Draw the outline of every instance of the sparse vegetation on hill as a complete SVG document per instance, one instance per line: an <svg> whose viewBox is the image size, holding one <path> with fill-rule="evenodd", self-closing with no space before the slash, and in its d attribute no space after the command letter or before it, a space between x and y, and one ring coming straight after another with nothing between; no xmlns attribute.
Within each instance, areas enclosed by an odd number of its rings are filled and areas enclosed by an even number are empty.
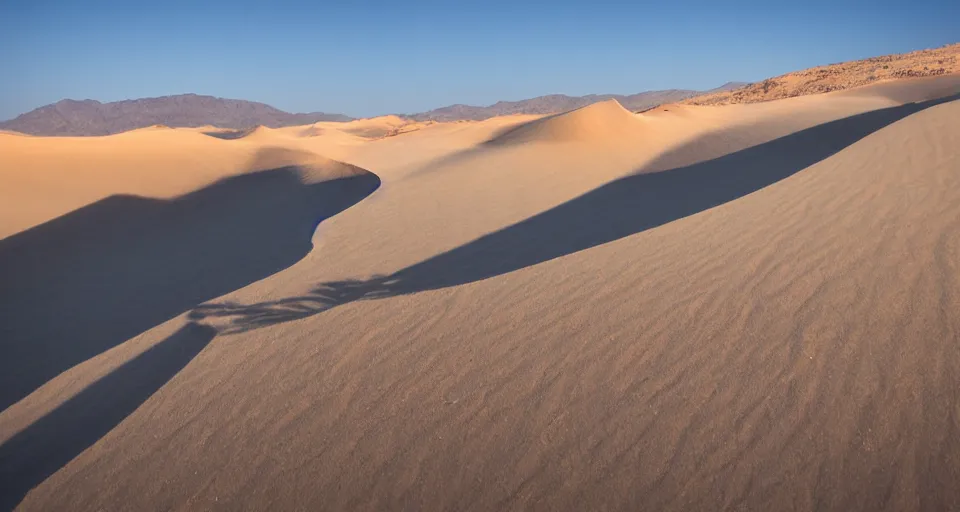
<svg viewBox="0 0 960 512"><path fill-rule="evenodd" d="M880 81L924 77L960 73L960 43L937 48L901 54L888 55L816 67L771 78L733 90L704 95L688 99L682 103L698 105L719 105L737 103L752 103L848 89Z"/></svg>

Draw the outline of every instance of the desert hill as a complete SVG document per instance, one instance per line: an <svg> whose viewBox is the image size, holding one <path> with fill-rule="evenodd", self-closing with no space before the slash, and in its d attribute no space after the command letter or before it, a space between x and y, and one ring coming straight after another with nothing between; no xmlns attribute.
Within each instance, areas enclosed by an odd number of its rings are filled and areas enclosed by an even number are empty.
<svg viewBox="0 0 960 512"><path fill-rule="evenodd" d="M960 43L939 48L877 57L816 67L771 78L733 90L719 92L688 99L683 102L695 105L716 105L736 103L749 103L849 89L881 81L944 75L960 73Z"/></svg>
<svg viewBox="0 0 960 512"><path fill-rule="evenodd" d="M641 134L644 125L641 119L634 115L614 99L608 99L568 112L547 117L524 124L498 135L486 143L493 145L513 145L534 142L550 142L555 143L582 142L606 143L626 140L633 144Z"/></svg>

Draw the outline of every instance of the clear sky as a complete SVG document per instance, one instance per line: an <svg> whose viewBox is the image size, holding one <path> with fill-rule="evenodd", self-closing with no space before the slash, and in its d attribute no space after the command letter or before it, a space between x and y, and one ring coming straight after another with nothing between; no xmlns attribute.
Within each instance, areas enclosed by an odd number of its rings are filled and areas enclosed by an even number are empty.
<svg viewBox="0 0 960 512"><path fill-rule="evenodd" d="M403 1L357 0L328 1L168 0L148 2L109 0L0 0L0 120L65 98L110 101L190 92L265 102L290 112L324 111L359 116L415 112L455 103L486 104L547 94L631 93L666 88L707 89L729 81L752 81L815 65L932 47L960 41L960 0L788 1L663 0L655 2L500 0Z"/></svg>

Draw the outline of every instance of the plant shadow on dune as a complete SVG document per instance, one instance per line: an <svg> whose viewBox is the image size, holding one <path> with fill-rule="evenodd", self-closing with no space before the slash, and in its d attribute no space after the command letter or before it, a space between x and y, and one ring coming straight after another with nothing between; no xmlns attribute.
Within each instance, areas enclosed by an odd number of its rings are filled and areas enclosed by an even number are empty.
<svg viewBox="0 0 960 512"><path fill-rule="evenodd" d="M171 201L115 195L0 242L0 370L3 410L64 371L204 302L280 271L301 259L312 249L311 237L318 223L363 199L381 185L378 176L358 169L356 175L306 184L298 167L289 166L232 177ZM113 429L186 366L217 334L214 328L191 323L103 377L0 445L0 510L14 509L27 493ZM253 168L283 156L268 148L256 156Z"/></svg>
<svg viewBox="0 0 960 512"><path fill-rule="evenodd" d="M305 183L299 167L288 166L229 177L199 190L168 201L120 194L107 198L0 241L0 401L0 410L6 409L64 371L194 307L273 274L301 260L312 248L311 238L318 223L363 199L380 185L379 177L368 172L317 183ZM254 164L277 160L268 148L257 155Z"/></svg>
<svg viewBox="0 0 960 512"><path fill-rule="evenodd" d="M225 333L235 333L310 316L350 302L403 295L461 285L501 275L623 238L724 204L778 182L836 153L870 134L912 114L933 106L960 98L955 96L872 111L829 122L710 160L661 172L643 173L648 169L657 169L678 155L695 149L702 141L695 140L672 151L635 173L616 180L542 213L386 276L376 276L370 279L322 283L306 295L249 305L226 303L202 305L193 311L190 316L196 320L221 317L226 324L218 329Z"/></svg>

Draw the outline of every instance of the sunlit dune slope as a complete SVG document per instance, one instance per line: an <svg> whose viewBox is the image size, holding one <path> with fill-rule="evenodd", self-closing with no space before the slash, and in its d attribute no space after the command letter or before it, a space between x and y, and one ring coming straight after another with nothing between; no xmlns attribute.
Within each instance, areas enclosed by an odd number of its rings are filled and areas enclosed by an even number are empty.
<svg viewBox="0 0 960 512"><path fill-rule="evenodd" d="M381 137L390 133L394 130L410 122L395 115L389 115L373 118L356 120L345 123L335 127L342 131L366 138L376 138Z"/></svg>
<svg viewBox="0 0 960 512"><path fill-rule="evenodd" d="M499 135L488 142L492 145L507 145L531 142L562 142L581 141L599 143L609 143L642 138L643 124L641 120L623 107L614 99L593 104L573 111L544 118L530 122Z"/></svg>

